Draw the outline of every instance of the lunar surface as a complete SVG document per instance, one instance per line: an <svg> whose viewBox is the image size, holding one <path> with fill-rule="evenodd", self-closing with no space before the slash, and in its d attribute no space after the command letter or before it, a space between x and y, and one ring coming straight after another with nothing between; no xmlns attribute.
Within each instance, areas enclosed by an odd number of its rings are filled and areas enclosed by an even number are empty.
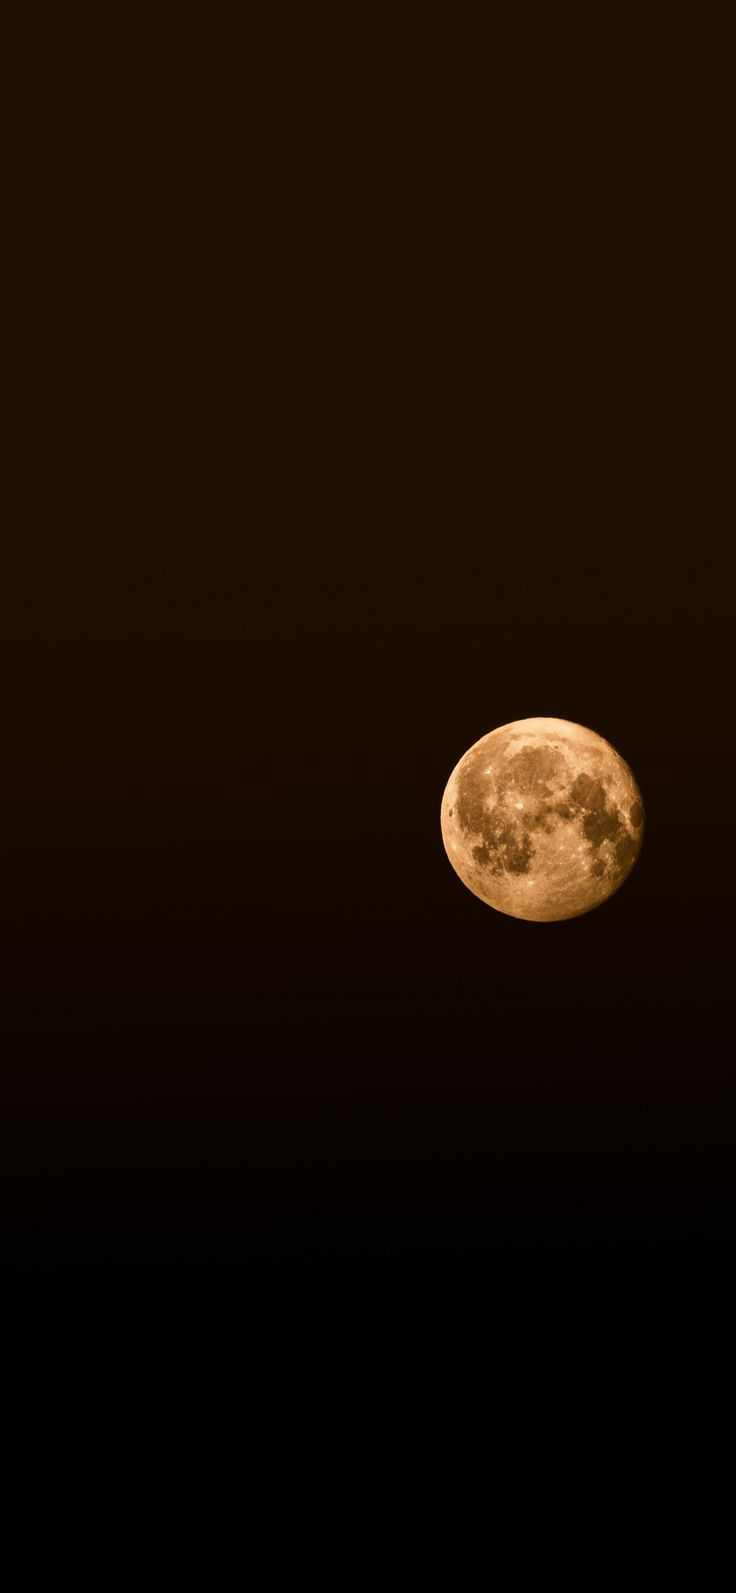
<svg viewBox="0 0 736 1593"><path fill-rule="evenodd" d="M441 818L443 840L450 862L464 884L487 904L508 915L532 921L554 921L580 916L601 904L623 885L640 852L644 829L644 806L635 778L627 763L604 738L579 724L555 718L531 718L509 723L485 735L464 754L451 774L443 796Z"/></svg>

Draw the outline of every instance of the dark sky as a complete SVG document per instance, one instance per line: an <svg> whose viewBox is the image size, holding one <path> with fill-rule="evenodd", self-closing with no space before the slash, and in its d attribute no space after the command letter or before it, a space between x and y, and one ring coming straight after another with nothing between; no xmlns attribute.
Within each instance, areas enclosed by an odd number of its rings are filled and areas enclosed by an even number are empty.
<svg viewBox="0 0 736 1593"><path fill-rule="evenodd" d="M272 37L228 38L205 18L167 38L108 10L17 44L19 92L5 174L14 287L10 300L11 490L0 660L4 808L2 1208L7 1257L29 1276L219 1276L243 1294L283 1289L304 1302L328 1290L424 1284L492 1291L498 1277L545 1289L563 1275L583 1287L717 1278L732 1268L736 1091L730 1054L734 852L733 593L726 562L734 524L733 158L717 38L647 37L616 17L617 36L562 30L558 19L430 34L427 26L279 15ZM442 853L438 810L446 777L466 746L499 723L541 713L577 720L604 734L633 765L648 807L642 858L620 895L572 923L529 926L493 913L462 888Z"/></svg>

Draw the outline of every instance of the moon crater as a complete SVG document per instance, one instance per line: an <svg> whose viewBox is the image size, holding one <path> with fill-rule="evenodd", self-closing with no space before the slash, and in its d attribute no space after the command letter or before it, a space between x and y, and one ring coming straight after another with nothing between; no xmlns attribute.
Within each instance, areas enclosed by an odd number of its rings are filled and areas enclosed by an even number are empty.
<svg viewBox="0 0 736 1593"><path fill-rule="evenodd" d="M636 781L627 763L606 740L587 728L562 719L540 718L517 721L488 733L463 755L450 777L443 796L441 820L444 845L454 869L472 892L503 913L528 920L547 921L579 916L603 902L623 884L639 854L643 838L644 806Z"/></svg>

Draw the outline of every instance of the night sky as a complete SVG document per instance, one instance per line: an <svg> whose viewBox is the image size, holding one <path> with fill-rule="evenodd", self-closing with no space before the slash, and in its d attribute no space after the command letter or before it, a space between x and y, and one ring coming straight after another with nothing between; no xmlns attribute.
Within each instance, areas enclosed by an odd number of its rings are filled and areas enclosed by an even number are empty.
<svg viewBox="0 0 736 1593"><path fill-rule="evenodd" d="M718 40L692 37L562 37L557 18L516 37L423 34L281 15L273 36L236 41L182 21L175 40L91 14L82 36L27 40L5 188L19 215L12 227L10 501L0 667L4 825L1 1210L5 1262L31 1280L211 1280L242 1297L306 1303L356 1290L485 1294L511 1289L721 1287L734 1265L736 1093L732 1059L733 778L733 596L726 563L734 527L732 158ZM442 850L438 810L447 776L467 746L498 724L537 714L577 720L605 736L634 768L649 820L642 857L621 892L591 915L559 924L527 924L492 912L460 885Z"/></svg>

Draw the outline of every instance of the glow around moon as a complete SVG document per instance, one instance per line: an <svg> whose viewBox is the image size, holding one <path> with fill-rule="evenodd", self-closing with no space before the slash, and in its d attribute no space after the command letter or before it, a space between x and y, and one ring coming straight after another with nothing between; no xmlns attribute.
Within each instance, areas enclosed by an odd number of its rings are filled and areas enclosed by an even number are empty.
<svg viewBox="0 0 736 1593"><path fill-rule="evenodd" d="M554 921L580 916L602 903L624 883L640 852L644 830L644 806L634 775L626 762L604 738L579 724L555 718L530 718L506 724L481 738L461 758L449 778L442 801L441 820L443 842L452 866L468 889L492 907L510 916L533 921Z"/></svg>

